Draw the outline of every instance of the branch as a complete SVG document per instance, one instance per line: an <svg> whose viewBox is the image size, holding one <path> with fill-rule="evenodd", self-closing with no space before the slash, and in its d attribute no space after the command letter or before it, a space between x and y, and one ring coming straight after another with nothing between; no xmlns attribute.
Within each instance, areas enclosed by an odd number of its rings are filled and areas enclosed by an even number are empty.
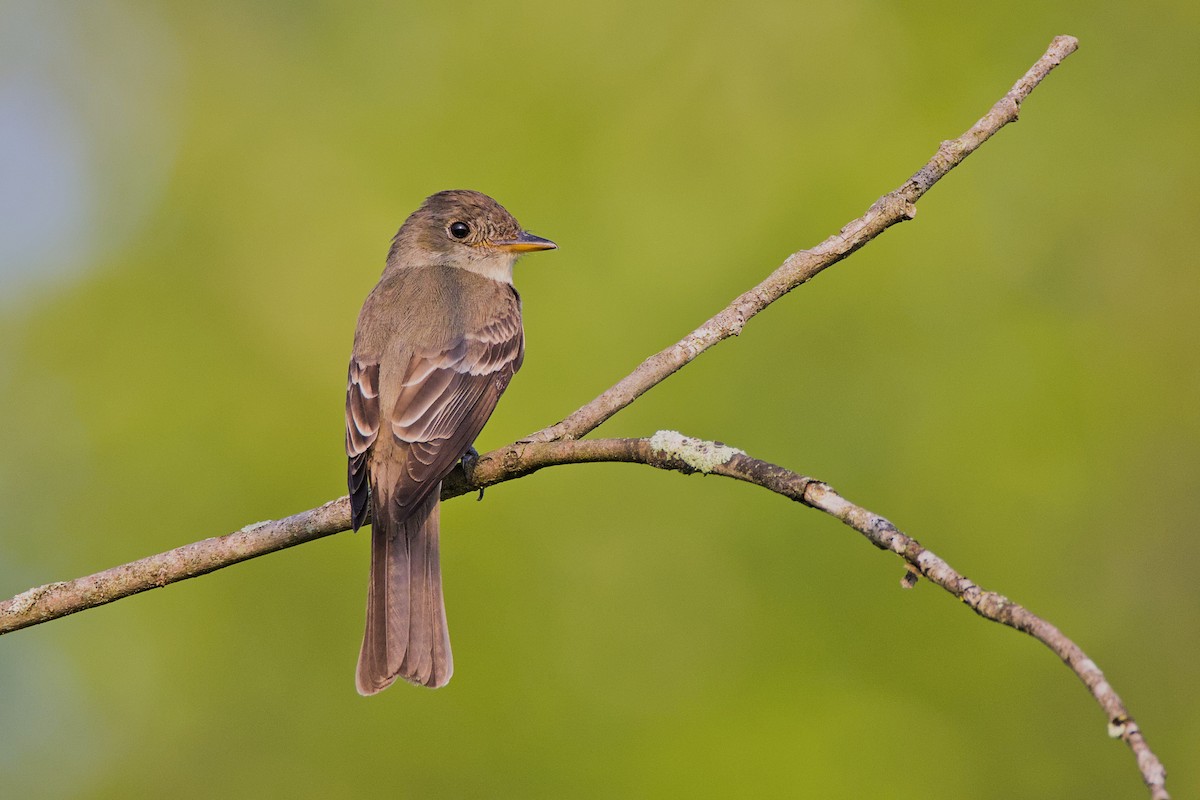
<svg viewBox="0 0 1200 800"><path fill-rule="evenodd" d="M647 439L602 439L541 443L519 442L481 456L469 480L458 470L444 484L443 500L499 483L514 480L549 466L599 462L640 463L663 470L720 475L753 484L830 515L862 534L876 547L898 554L909 566L901 586L912 588L919 574L958 598L981 616L1032 636L1058 655L1083 682L1107 716L1109 735L1123 740L1135 754L1138 766L1154 800L1167 800L1164 767L1146 743L1140 729L1097 665L1072 641L1051 624L1002 595L982 589L914 539L901 532L890 521L847 500L826 483L755 458L725 444L685 438L676 432L662 431ZM261 522L228 535L199 542L83 578L33 589L0 604L0 634L69 614L348 529L350 521L348 498L343 498L278 521Z"/></svg>
<svg viewBox="0 0 1200 800"><path fill-rule="evenodd" d="M935 155L902 186L877 200L866 213L812 249L794 253L768 277L674 345L646 359L632 373L562 421L513 444L482 456L469 478L457 470L443 483L443 499L523 476L550 465L602 461L640 463L666 470L717 474L754 484L831 515L864 535L873 545L901 556L909 567L901 585L912 587L920 574L963 601L981 616L1029 634L1055 652L1084 683L1109 719L1109 733L1129 745L1153 800L1166 800L1165 770L1097 666L1057 628L999 594L983 590L882 517L850 502L824 483L750 457L732 448L663 431L652 438L576 441L715 344L739 333L749 320L779 298L857 250L891 226L916 216L915 201L1003 126L1016 120L1022 102L1051 70L1079 47L1075 38L1060 35L1036 63L990 111L957 139L942 142ZM0 603L0 635L349 529L351 522L347 497L284 519L253 524L226 536L211 538L86 577L37 587Z"/></svg>
<svg viewBox="0 0 1200 800"><path fill-rule="evenodd" d="M958 138L942 142L934 156L902 186L878 199L866 212L812 249L795 252L761 283L734 299L729 305L675 344L646 359L632 373L563 420L526 437L527 441L544 442L580 438L714 345L740 333L749 320L772 303L862 247L891 226L916 217L916 203L932 186L1008 123L1017 121L1021 103L1054 68L1078 48L1078 40L1071 36L1057 36L1046 52L983 117Z"/></svg>

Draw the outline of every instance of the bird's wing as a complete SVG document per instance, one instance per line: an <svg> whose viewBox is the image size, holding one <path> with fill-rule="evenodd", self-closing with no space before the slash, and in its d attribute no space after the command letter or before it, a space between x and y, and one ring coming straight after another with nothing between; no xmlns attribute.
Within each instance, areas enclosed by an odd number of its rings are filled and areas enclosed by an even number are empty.
<svg viewBox="0 0 1200 800"><path fill-rule="evenodd" d="M398 396L387 417L394 443L403 454L403 463L391 496L401 515L420 504L454 466L475 440L523 359L523 336L518 304L506 305L483 326L462 336L443 349L414 351L403 373Z"/></svg>
<svg viewBox="0 0 1200 800"><path fill-rule="evenodd" d="M352 507L352 520L354 531L365 524L369 504L368 451L377 438L379 427L379 362L367 363L353 357L350 362L346 400L346 450L349 458L348 481Z"/></svg>

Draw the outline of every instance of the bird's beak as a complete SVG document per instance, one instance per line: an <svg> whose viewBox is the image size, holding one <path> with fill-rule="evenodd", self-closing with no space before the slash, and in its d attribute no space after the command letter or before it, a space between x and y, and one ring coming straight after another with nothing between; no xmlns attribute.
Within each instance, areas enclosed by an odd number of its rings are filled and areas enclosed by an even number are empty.
<svg viewBox="0 0 1200 800"><path fill-rule="evenodd" d="M522 231L515 239L504 241L492 242L493 246L499 249L515 253L520 253L544 250L556 249L557 245L551 241Z"/></svg>

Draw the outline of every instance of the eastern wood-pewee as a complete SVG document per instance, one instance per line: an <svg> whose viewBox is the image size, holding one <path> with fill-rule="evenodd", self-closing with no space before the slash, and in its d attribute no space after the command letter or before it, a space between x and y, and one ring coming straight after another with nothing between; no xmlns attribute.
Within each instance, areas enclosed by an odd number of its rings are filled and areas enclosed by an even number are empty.
<svg viewBox="0 0 1200 800"><path fill-rule="evenodd" d="M346 448L349 459L348 478L354 530L366 523L369 502L372 522L371 571L365 632L357 670L357 689L364 696L381 691L399 677L431 688L445 685L453 674L441 583L438 548L440 483L469 450L523 359L524 345L519 296L512 285L513 264L521 253L556 248L554 242L524 232L514 217L492 198L474 191L456 190L433 194L407 219L393 240L382 277L365 302L359 316L350 363L346 403Z"/></svg>

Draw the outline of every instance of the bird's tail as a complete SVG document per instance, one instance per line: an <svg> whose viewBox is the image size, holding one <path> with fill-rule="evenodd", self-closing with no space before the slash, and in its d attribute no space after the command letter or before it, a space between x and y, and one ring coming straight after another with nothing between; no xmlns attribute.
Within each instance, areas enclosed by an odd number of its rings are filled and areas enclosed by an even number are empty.
<svg viewBox="0 0 1200 800"><path fill-rule="evenodd" d="M356 680L358 692L367 696L381 691L399 677L416 684L437 688L450 680L453 668L442 590L439 557L439 488L435 488L423 502L409 513L391 502L390 494L376 491L372 497L372 532L371 569L365 633L358 663Z"/></svg>

